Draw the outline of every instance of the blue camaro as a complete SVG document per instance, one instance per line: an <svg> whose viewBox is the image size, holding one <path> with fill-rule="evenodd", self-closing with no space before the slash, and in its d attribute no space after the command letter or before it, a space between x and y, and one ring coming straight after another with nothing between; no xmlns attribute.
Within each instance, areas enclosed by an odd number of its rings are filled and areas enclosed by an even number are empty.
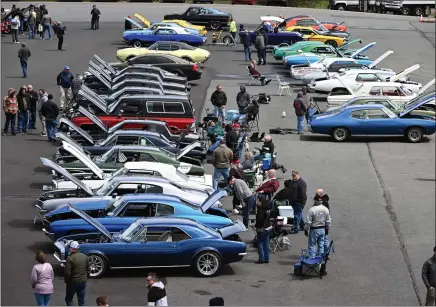
<svg viewBox="0 0 436 307"><path fill-rule="evenodd" d="M228 216L226 211L220 208L211 208L215 203L228 194L224 191L218 191L208 197L201 206L191 204L187 201L175 196L160 194L148 194L126 195L114 201L107 200L77 203L74 205L80 210L82 210L96 218L111 232L118 232L123 230L129 226L133 221L140 217L153 217L170 216L190 218L200 222L212 228L221 228L232 224L233 222ZM43 221L43 231L50 239L54 240L67 235L88 232L92 232L92 227L85 221L81 219L75 219L75 214L73 214L67 206L65 206L44 215Z"/></svg>
<svg viewBox="0 0 436 307"><path fill-rule="evenodd" d="M101 278L107 270L113 269L171 267L192 267L201 277L212 277L219 273L222 265L240 261L246 254L246 244L240 241L238 233L246 230L242 222L238 221L218 230L214 230L191 219L164 217L137 219L122 232L113 234L95 219L82 212L71 207L92 229L93 233L71 235L55 242L55 252L54 256L63 266L68 256L70 243L74 240L80 244L80 251L88 256L90 267L90 278Z"/></svg>
<svg viewBox="0 0 436 307"><path fill-rule="evenodd" d="M310 129L313 133L330 135L337 141L344 141L353 135L373 135L378 136L382 135L397 136L403 136L412 143L416 143L421 141L424 135L431 135L435 133L436 129L436 123L434 117L425 115L413 114L410 112L429 102L425 99L419 100L409 105L397 115L381 104L344 106L333 111L314 116L311 121L310 125Z"/></svg>
<svg viewBox="0 0 436 307"><path fill-rule="evenodd" d="M187 29L180 27L174 27L172 28L160 28L156 30L152 31L146 30L131 30L123 32L123 39L128 45L132 45L136 47L148 46L158 41L174 41L183 42L193 46L200 46L206 43L207 38L199 35L190 33Z"/></svg>

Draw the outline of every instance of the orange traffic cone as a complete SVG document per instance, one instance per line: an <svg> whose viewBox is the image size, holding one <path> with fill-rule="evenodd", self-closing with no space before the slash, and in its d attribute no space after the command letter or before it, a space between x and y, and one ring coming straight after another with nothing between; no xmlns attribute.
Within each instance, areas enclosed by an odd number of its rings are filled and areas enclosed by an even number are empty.
<svg viewBox="0 0 436 307"><path fill-rule="evenodd" d="M423 17L421 13L420 17L419 22L423 22Z"/></svg>

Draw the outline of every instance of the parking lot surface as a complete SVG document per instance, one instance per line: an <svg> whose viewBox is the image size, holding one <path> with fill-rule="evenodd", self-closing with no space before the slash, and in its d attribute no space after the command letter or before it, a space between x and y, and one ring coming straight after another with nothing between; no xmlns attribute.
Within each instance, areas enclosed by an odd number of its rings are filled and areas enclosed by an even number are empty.
<svg viewBox="0 0 436 307"><path fill-rule="evenodd" d="M435 190L435 144L433 135L419 144L408 144L397 138L379 139L356 138L346 143L334 143L331 139L306 133L302 135L273 135L280 163L290 170L297 169L308 184L308 197L312 197L316 188L323 188L331 197L332 223L331 237L335 240L335 253L328 265L326 278L300 281L292 275L293 265L298 261L301 248L306 248L307 240L303 234L290 236L293 248L272 255L270 265L254 265L258 253L250 247L248 256L241 262L226 266L218 277L208 279L194 278L189 270L156 270L166 284L170 305L205 305L212 296L224 296L227 305L418 305L425 293L419 272L423 261L428 258L434 245ZM33 223L34 203L44 184L50 183L50 176L41 171L39 157L51 157L57 148L38 135L38 129L34 134L12 137L2 137L2 301L2 305L34 305L34 299L29 280L35 252L40 249L49 254L53 252L53 245ZM68 25L64 52L56 51L56 41L26 40L33 56L29 59L29 79L22 79L17 54L20 45L11 44L9 35L2 37L2 95L11 87L18 88L26 83L54 94L55 101L59 101L59 92L54 80L65 64L69 65L73 73L83 73L95 53L105 60L114 62L117 48L123 47L120 38L123 28L123 17L138 12L154 21L160 21L165 13L185 11L186 5L101 4L102 18L99 31L90 31L88 19L91 4L48 4L53 19L66 21ZM418 63L422 66L410 78L424 84L434 77L435 68L434 49L434 25L418 24L417 18L286 8L267 8L213 5L233 14L236 21L254 29L263 14L290 16L308 12L323 20L345 21L354 37L362 38L364 44L374 41L378 44L367 53L373 59L388 50L396 51L380 65L398 71ZM193 82L192 99L201 120L204 107L210 105L209 98L217 84L221 84L229 97L228 109L235 109L235 98L240 85L248 82L241 48L210 46L212 57L204 66L202 80ZM96 297L102 294L109 295L110 305L145 305L146 299L145 276L148 270L111 272L102 279L88 281L87 304L92 305ZM266 88L254 85L246 88L250 94L267 93L273 98L270 104L260 106L260 131L268 132L272 128L296 128L296 123L292 105L295 95L276 97L277 84L274 80ZM56 265L56 277L52 305L64 305L63 271ZM282 65L271 59L270 64L259 68L262 73L287 77ZM249 242L253 234L248 232L242 237ZM290 177L277 171L281 181ZM231 209L230 201L224 201L226 208ZM283 110L288 114L285 118L281 117ZM210 174L213 167L207 166Z"/></svg>

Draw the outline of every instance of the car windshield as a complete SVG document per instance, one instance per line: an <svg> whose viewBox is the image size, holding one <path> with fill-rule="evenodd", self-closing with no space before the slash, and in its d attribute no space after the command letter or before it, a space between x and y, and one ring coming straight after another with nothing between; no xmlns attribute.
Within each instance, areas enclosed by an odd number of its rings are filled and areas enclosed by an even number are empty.
<svg viewBox="0 0 436 307"><path fill-rule="evenodd" d="M109 203L106 207L104 211L106 216L113 216L117 208L118 208L124 204L124 200L121 198L117 198L119 199L115 199Z"/></svg>
<svg viewBox="0 0 436 307"><path fill-rule="evenodd" d="M180 43L180 47L184 50L195 50L196 48L185 43Z"/></svg>
<svg viewBox="0 0 436 307"><path fill-rule="evenodd" d="M143 229L144 227L138 223L136 222L134 222L126 229L121 233L119 237L124 240L127 241L131 242Z"/></svg>
<svg viewBox="0 0 436 307"><path fill-rule="evenodd" d="M118 182L116 181L109 180L101 187L95 192L96 196L105 196L109 194L118 184Z"/></svg>

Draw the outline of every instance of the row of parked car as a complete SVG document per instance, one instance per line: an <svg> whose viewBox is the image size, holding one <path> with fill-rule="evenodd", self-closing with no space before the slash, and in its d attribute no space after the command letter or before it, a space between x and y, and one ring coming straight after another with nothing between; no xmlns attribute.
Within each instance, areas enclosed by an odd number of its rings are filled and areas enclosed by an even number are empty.
<svg viewBox="0 0 436 307"><path fill-rule="evenodd" d="M187 79L149 65L130 65L122 70L118 70L95 55L87 71L83 74L82 83L71 108L60 120L60 127L57 137L62 143L51 159L40 157L42 164L51 169L52 183L43 187L43 192L36 201L34 222L42 225L42 231L55 245L55 257L62 266L68 256L69 244L74 240L80 243L82 252L89 256L91 263L91 277L96 278L103 276L110 269L157 267L192 267L199 275L208 277L216 275L224 264L240 261L246 253L246 244L241 241L237 233L247 230L241 221L233 222L219 201L227 195L225 191L215 192L212 186L212 176L205 174L203 164L207 153L195 132L193 110L187 87Z"/></svg>

